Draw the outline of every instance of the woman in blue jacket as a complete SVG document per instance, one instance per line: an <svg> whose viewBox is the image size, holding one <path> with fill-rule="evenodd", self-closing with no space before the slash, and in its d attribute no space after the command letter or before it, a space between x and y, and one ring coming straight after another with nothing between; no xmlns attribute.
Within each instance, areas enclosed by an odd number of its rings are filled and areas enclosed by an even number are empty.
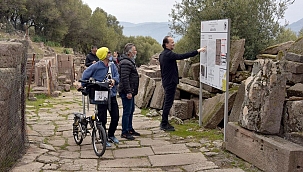
<svg viewBox="0 0 303 172"><path fill-rule="evenodd" d="M102 47L97 50L96 54L97 56L100 60L94 64L90 66L83 72L82 76L82 80L87 80L92 77L93 78L97 81L101 82L107 79L109 79L112 84L111 86L112 86L110 94L111 98L111 111L109 111L111 117L111 121L108 130L108 138L111 142L119 144L119 141L114 135L118 125L119 117L119 112L118 105L116 97L117 91L117 86L119 83L119 74L115 65L109 61L107 54L108 54L109 50L109 49L105 47ZM106 129L108 105L104 104L99 104L97 105L98 109L98 118L99 122L101 122L104 129ZM111 74L111 78L107 78L107 77L109 73ZM107 146L110 148L111 144L107 142ZM82 87L86 85L82 83Z"/></svg>

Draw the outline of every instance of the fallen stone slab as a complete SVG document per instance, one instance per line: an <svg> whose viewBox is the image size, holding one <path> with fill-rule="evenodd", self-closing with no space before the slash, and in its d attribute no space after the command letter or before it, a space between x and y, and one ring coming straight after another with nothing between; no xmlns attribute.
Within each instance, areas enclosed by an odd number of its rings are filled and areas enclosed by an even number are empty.
<svg viewBox="0 0 303 172"><path fill-rule="evenodd" d="M302 112L303 104L303 100L299 100L301 101L286 101L286 103L284 105L284 109L282 119L282 124L284 133L298 132L302 132L303 118Z"/></svg>
<svg viewBox="0 0 303 172"><path fill-rule="evenodd" d="M298 74L302 74L303 72L303 63L288 61L287 60L283 61L285 64L285 70L288 72Z"/></svg>
<svg viewBox="0 0 303 172"><path fill-rule="evenodd" d="M268 47L265 49L259 52L262 54L270 54L275 55L279 53L281 50L282 52L286 51L293 45L294 41L290 41L286 42L279 44Z"/></svg>
<svg viewBox="0 0 303 172"><path fill-rule="evenodd" d="M303 97L303 85L302 83L298 83L296 84L293 86L292 86L286 90L287 92L287 96L290 97L294 96L299 97Z"/></svg>
<svg viewBox="0 0 303 172"><path fill-rule="evenodd" d="M199 95L200 91L200 88L195 87L188 84L185 84L180 82L177 86L178 89L188 92L195 95ZM211 96L212 95L208 92L204 90L202 90L202 97L205 98L210 98Z"/></svg>
<svg viewBox="0 0 303 172"><path fill-rule="evenodd" d="M169 114L172 116L174 116L182 120L184 120L192 118L193 110L193 102L189 100L188 101L182 100L174 100L173 105L171 109Z"/></svg>
<svg viewBox="0 0 303 172"><path fill-rule="evenodd" d="M302 50L303 44L303 37L300 37L300 38L296 40L288 50L288 52L294 53L296 54L303 55L303 48Z"/></svg>
<svg viewBox="0 0 303 172"><path fill-rule="evenodd" d="M218 95L204 101L202 107L203 105L202 118L202 124L205 128L214 129L217 127L224 118L224 114L225 98L225 94L218 94ZM233 106L235 99L235 98L237 94L237 90L234 90L229 92L228 105L228 111L230 111Z"/></svg>
<svg viewBox="0 0 303 172"><path fill-rule="evenodd" d="M151 99L150 106L152 108L158 109L162 109L163 105L164 97L164 90L162 84L162 82L156 82L156 86L153 94Z"/></svg>
<svg viewBox="0 0 303 172"><path fill-rule="evenodd" d="M270 172L296 172L303 171L303 147L297 144L287 141L282 138L277 136L266 135L261 135L251 131L245 129L239 126L237 123L229 122L227 126L226 133L226 141L225 145L227 150L235 154L243 159L248 162L251 163L262 170Z"/></svg>
<svg viewBox="0 0 303 172"><path fill-rule="evenodd" d="M235 100L230 114L229 117L228 121L231 122L238 122L242 107L242 104L244 100L245 92L245 85L243 81L239 87L237 94L235 98Z"/></svg>
<svg viewBox="0 0 303 172"><path fill-rule="evenodd" d="M266 59L262 60L260 59L254 65L253 71L251 75L245 82L245 95L241 110L239 124L243 127L260 133L267 134L275 134L279 133L280 129L282 115L283 109L283 104L285 99L286 81L286 75L279 61L277 61Z"/></svg>
<svg viewBox="0 0 303 172"><path fill-rule="evenodd" d="M193 79L194 80L199 82L200 78L200 63L194 63L196 64L192 64L189 72Z"/></svg>
<svg viewBox="0 0 303 172"><path fill-rule="evenodd" d="M181 81L179 82L185 83L183 84L188 84L195 87L199 88L200 87L200 83L198 81L189 79L190 78L183 78L179 80Z"/></svg>
<svg viewBox="0 0 303 172"><path fill-rule="evenodd" d="M295 62L303 63L303 55L298 54L294 53L288 52L285 57L285 59L290 61Z"/></svg>
<svg viewBox="0 0 303 172"><path fill-rule="evenodd" d="M230 54L230 58L231 56L230 62L229 73L234 74L235 74L239 68L240 66L241 70L245 70L244 59L243 57L245 49L245 39L241 39L239 40L235 40L231 41Z"/></svg>
<svg viewBox="0 0 303 172"><path fill-rule="evenodd" d="M285 139L289 140L290 141L300 145L303 146L303 132L291 132L289 133L285 133L284 135Z"/></svg>

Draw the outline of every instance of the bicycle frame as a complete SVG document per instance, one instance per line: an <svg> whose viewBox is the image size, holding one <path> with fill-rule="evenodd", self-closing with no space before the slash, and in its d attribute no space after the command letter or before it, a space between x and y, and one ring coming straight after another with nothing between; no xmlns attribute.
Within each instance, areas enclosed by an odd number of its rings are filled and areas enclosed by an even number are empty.
<svg viewBox="0 0 303 172"><path fill-rule="evenodd" d="M88 90L84 89L79 89L77 90L82 92L82 99L83 113L74 113L73 133L76 144L80 145L85 137L86 137L88 133L91 135L92 139L93 148L96 155L100 157L104 154L106 148L106 144L107 138L105 130L102 126L102 125L99 121L97 125L98 117L98 111L97 104L93 103L95 107L94 116L87 116L86 113L86 104L89 111L89 104L92 104L92 101L87 99L89 99L89 95L86 91ZM92 84L92 85L96 83L97 82L83 81L81 82L86 82ZM90 134L89 130L93 131ZM101 145L101 148L97 147Z"/></svg>

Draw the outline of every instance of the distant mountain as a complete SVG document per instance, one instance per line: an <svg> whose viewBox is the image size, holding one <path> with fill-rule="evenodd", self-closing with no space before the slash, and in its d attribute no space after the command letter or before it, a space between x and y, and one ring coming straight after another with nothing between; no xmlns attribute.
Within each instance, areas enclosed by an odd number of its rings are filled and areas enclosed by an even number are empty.
<svg viewBox="0 0 303 172"><path fill-rule="evenodd" d="M123 30L123 35L128 36L149 36L153 38L158 41L161 45L164 37L168 35L171 31L169 27L169 23L167 22L152 22L140 23L136 24L127 22L120 22L120 25L124 27ZM182 36L174 36L175 41L178 41L181 37Z"/></svg>
<svg viewBox="0 0 303 172"><path fill-rule="evenodd" d="M298 21L291 24L286 27L289 28L293 31L297 33L303 28L303 18L299 20Z"/></svg>

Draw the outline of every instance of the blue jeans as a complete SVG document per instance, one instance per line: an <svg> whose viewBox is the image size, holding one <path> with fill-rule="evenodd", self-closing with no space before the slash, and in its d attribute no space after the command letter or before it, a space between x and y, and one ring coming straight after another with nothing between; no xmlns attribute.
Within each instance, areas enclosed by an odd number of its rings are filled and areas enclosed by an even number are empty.
<svg viewBox="0 0 303 172"><path fill-rule="evenodd" d="M134 96L130 99L127 98L127 94L121 92L119 94L122 100L123 107L122 124L122 134L126 134L127 133L131 130L133 129L132 122L133 117L133 113L135 109Z"/></svg>

